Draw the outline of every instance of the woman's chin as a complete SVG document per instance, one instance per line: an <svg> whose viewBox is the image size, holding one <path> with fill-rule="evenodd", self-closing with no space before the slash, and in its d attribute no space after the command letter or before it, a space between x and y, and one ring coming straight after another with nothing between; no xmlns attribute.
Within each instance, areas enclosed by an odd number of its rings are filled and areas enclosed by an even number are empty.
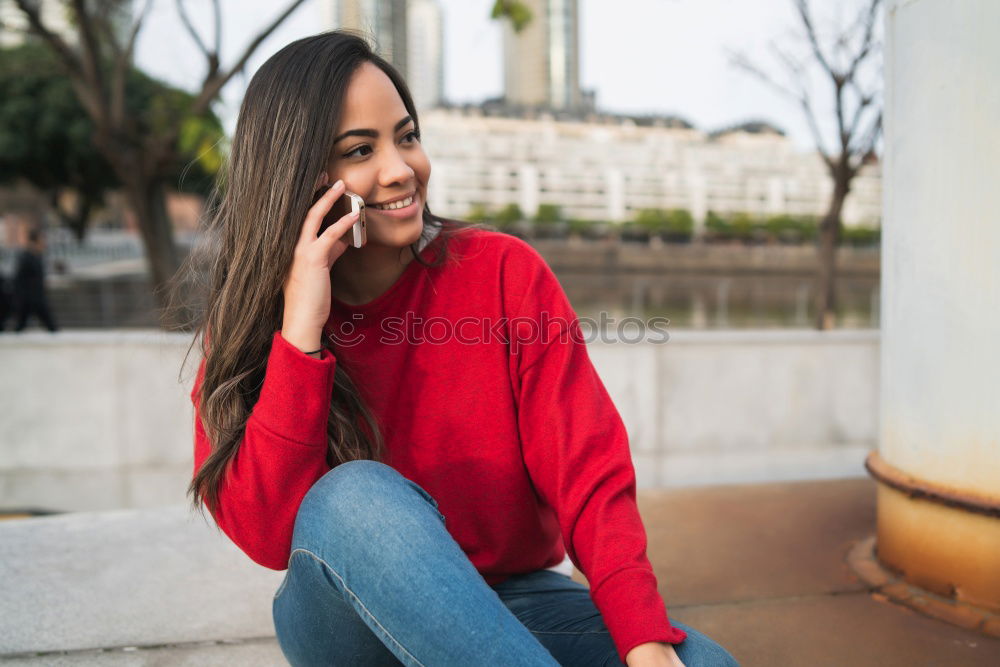
<svg viewBox="0 0 1000 667"><path fill-rule="evenodd" d="M423 221L418 219L413 221L401 221L388 229L386 225L381 225L377 233L373 233L372 225L369 225L367 243L377 245L393 247L404 247L415 243L420 239L423 229Z"/></svg>

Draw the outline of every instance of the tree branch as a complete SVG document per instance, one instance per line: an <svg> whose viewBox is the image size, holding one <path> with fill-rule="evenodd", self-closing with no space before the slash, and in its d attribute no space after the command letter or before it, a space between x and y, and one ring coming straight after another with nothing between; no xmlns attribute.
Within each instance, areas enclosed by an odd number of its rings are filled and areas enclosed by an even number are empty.
<svg viewBox="0 0 1000 667"><path fill-rule="evenodd" d="M844 82L843 78L830 71L834 91L835 109L835 114L840 142L841 153L846 152L850 137L847 133L845 120L844 105Z"/></svg>
<svg viewBox="0 0 1000 667"><path fill-rule="evenodd" d="M858 103L847 131L848 131L849 138L853 139L856 135L865 109L872 105L875 100L875 93L864 93L861 89L856 80L852 79L848 81L848 86L853 89L858 98Z"/></svg>
<svg viewBox="0 0 1000 667"><path fill-rule="evenodd" d="M877 10L882 0L872 0L865 15L864 24L864 34L861 47L856 55L852 60L846 71L845 76L846 80L852 80L855 76L859 66L873 51L876 45L873 36Z"/></svg>
<svg viewBox="0 0 1000 667"><path fill-rule="evenodd" d="M109 115L107 105L107 91L102 68L100 47L95 32L93 18L87 11L84 0L72 0L72 5L78 26L78 32L81 38L83 70L88 81L96 92L95 98L99 104L102 118L97 122L105 122Z"/></svg>
<svg viewBox="0 0 1000 667"><path fill-rule="evenodd" d="M818 40L818 37L812 21L808 4L808 0L796 0L796 5L814 55L827 72L833 73L834 69L831 65L823 52Z"/></svg>
<svg viewBox="0 0 1000 667"><path fill-rule="evenodd" d="M279 16L269 25L259 32L255 38L249 43L241 56L233 66L222 74L218 74L217 70L206 75L201 91L192 106L192 114L197 115L205 111L227 82L238 72L242 70L251 56L258 47L284 20L306 0L293 0Z"/></svg>
<svg viewBox="0 0 1000 667"><path fill-rule="evenodd" d="M131 67L135 43L146 16L151 7L152 0L146 0L138 17L134 20L129 32L126 43L123 49L117 49L112 82L111 103L112 123L117 126L124 122L125 112L125 90L128 73Z"/></svg>
<svg viewBox="0 0 1000 667"><path fill-rule="evenodd" d="M778 92L783 95L798 101L800 95L796 92L785 86L769 75L754 63L743 53L730 52L730 62L735 66L746 71L759 79L764 83Z"/></svg>
<svg viewBox="0 0 1000 667"><path fill-rule="evenodd" d="M112 27L112 22L110 15L113 10L113 3L105 0L97 3L97 8L93 10L96 18L95 22L95 28L100 34L102 40L110 47L112 54L116 56L121 52L121 48L118 43Z"/></svg>
<svg viewBox="0 0 1000 667"><path fill-rule="evenodd" d="M856 173L862 166L865 158L872 152L880 134L882 129L882 112L879 111L868 130L864 135L864 139L854 149L851 154L857 158L856 163L852 165L852 173Z"/></svg>
<svg viewBox="0 0 1000 667"><path fill-rule="evenodd" d="M834 161L830 154L825 148L821 133L819 129L817 120L809 99L807 95L803 95L800 99L800 103L806 116L809 128L817 147L817 150L825 164L832 173L835 167Z"/></svg>
<svg viewBox="0 0 1000 667"><path fill-rule="evenodd" d="M217 61L213 62L209 53L203 49L203 53L209 58L208 67L201 89L189 109L189 115L194 116L201 115L206 111L225 85L237 73L242 71L250 57L265 39L293 12L306 0L292 0L284 10L268 25L259 32L249 43L236 63L229 69L220 73ZM165 155L169 154L176 142L180 131L180 124L176 123L149 139L146 153L147 161L151 168L160 163Z"/></svg>
<svg viewBox="0 0 1000 667"><path fill-rule="evenodd" d="M50 46L67 74L81 104L99 132L104 128L102 114L106 109L105 102L101 97L103 91L95 86L79 56L61 36L48 28L42 21L37 4L28 0L14 0L17 6L27 19L32 31Z"/></svg>
<svg viewBox="0 0 1000 667"><path fill-rule="evenodd" d="M198 48L207 59L211 59L211 53L198 33L190 19L184 6L183 0L175 0L175 5L179 16L186 30L193 40Z"/></svg>
<svg viewBox="0 0 1000 667"><path fill-rule="evenodd" d="M730 57L732 64L750 73L781 94L794 100L802 109L804 113L817 150L827 167L832 170L835 166L829 153L826 149L808 93L803 83L795 90L779 83L752 62L743 54L731 52ZM791 73L793 78L801 82L805 79L801 66L786 53L772 44L772 50L784 63Z"/></svg>

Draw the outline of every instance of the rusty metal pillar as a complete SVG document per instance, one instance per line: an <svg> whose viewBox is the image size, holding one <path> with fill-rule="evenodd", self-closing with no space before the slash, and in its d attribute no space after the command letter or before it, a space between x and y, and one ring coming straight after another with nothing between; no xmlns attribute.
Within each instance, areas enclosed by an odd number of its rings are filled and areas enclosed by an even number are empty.
<svg viewBox="0 0 1000 667"><path fill-rule="evenodd" d="M865 464L878 483L876 551L879 561L913 585L985 609L1000 611L1000 180L1000 86L997 78L1000 67L1000 3L995 0L889 0L885 14L884 210L882 244L882 280L880 442Z"/></svg>

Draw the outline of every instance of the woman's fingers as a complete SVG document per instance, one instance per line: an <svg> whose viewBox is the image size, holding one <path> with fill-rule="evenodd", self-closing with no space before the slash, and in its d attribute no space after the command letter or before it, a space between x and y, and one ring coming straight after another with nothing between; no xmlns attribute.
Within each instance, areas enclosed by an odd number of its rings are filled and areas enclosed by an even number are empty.
<svg viewBox="0 0 1000 667"><path fill-rule="evenodd" d="M348 213L332 224L320 235L319 240L328 244L328 249L333 247L336 243L338 239L343 241L343 250L335 256L339 256L350 244L350 237L346 236L350 231L351 227L356 223L359 218L358 214L352 211Z"/></svg>
<svg viewBox="0 0 1000 667"><path fill-rule="evenodd" d="M345 186L343 180L339 180L328 190L312 205L307 213L302 229L300 240L315 240L323 220L336 201L345 191Z"/></svg>

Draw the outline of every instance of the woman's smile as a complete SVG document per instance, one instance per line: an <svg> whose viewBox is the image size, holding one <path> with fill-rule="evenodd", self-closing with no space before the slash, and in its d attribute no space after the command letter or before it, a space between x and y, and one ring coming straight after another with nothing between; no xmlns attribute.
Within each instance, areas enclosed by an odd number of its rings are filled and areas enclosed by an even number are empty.
<svg viewBox="0 0 1000 667"><path fill-rule="evenodd" d="M378 215L401 219L407 219L414 215L421 210L422 204L419 190L412 197L412 201L409 205L402 208L392 209L380 209L373 206L366 206L368 212L375 211Z"/></svg>

